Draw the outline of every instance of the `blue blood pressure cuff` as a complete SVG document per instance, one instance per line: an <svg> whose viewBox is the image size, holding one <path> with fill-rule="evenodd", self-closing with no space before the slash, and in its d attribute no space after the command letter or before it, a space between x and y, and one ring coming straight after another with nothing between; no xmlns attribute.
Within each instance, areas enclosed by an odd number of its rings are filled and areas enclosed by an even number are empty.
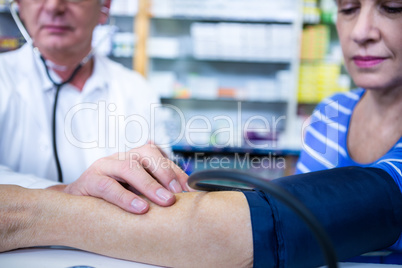
<svg viewBox="0 0 402 268"><path fill-rule="evenodd" d="M272 182L284 188L302 202L315 216L327 232L334 246L339 261L371 251L386 248L396 242L402 231L402 195L397 185L390 175L381 169L374 168L346 167L291 176L277 179ZM316 267L325 264L324 256L315 237L307 226L292 210L263 191L243 191L249 204L253 233L254 261L254 267Z"/></svg>

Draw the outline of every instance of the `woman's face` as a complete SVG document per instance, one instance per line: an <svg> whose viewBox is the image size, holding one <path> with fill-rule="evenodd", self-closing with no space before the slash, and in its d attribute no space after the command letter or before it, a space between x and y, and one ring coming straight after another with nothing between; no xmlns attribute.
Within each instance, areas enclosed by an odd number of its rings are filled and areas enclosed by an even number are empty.
<svg viewBox="0 0 402 268"><path fill-rule="evenodd" d="M337 28L344 56L345 64L356 85L368 89L389 89L402 86L402 0L338 0L338 11Z"/></svg>

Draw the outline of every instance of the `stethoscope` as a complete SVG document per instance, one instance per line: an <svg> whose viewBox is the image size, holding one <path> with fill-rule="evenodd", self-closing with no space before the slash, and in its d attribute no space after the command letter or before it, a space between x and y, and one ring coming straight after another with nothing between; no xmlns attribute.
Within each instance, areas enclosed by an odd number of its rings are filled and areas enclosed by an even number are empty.
<svg viewBox="0 0 402 268"><path fill-rule="evenodd" d="M45 68L47 76L52 83L56 90L53 106L52 113L52 146L57 170L58 178L58 182L63 182L63 176L57 148L56 129L56 113L59 94L61 88L65 85L69 83L74 79L81 68L87 63L91 60L94 55L96 47L91 49L91 50L82 60L76 67L73 71L70 77L58 84L52 77L49 70L49 66L55 69L63 69L64 66L60 66L46 60L41 54L38 48L34 46L33 41L17 13L18 6L15 0L9 1L9 6L10 12L19 30L26 41L32 48L35 54L39 57L43 64ZM97 46L111 33L109 32L102 38L101 38ZM108 13L106 6L101 12Z"/></svg>

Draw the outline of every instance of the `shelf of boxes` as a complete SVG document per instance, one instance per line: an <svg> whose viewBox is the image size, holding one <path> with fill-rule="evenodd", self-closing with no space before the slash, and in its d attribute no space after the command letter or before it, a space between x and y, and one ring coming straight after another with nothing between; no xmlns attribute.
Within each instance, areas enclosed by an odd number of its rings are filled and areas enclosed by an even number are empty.
<svg viewBox="0 0 402 268"><path fill-rule="evenodd" d="M6 4L7 0L0 0L0 53L10 51L18 48L25 42L21 35L12 18L8 5Z"/></svg>
<svg viewBox="0 0 402 268"><path fill-rule="evenodd" d="M151 13L154 18L162 18L185 19L201 21L204 20L227 21L240 21L244 22L248 21L269 22L283 22L291 23L295 21L297 16L297 8L295 8L295 2L291 0L275 1L253 0L246 1L238 0L225 1L207 0L202 1L196 0L153 0L152 3Z"/></svg>
<svg viewBox="0 0 402 268"><path fill-rule="evenodd" d="M296 115L296 92L299 64L299 37L301 30L300 2L295 0L279 1L270 1L254 0L250 1L230 0L213 1L205 0L153 0L151 7L151 29L148 45L148 54L150 61L148 77L153 87L159 91L165 104L170 104L182 109L185 115L207 114L209 119L218 116L236 117L237 111L236 104L241 103L249 116L258 115L267 118L285 116L287 122L281 122L279 140L288 140L283 146L298 150L299 146L294 127L293 119ZM247 118L239 120L234 123L241 126ZM207 134L199 139L208 140Z"/></svg>
<svg viewBox="0 0 402 268"><path fill-rule="evenodd" d="M351 80L348 75L342 72L342 54L333 23L336 12L336 5L330 1L322 0L319 5L316 0L305 0L305 4L312 6L315 8L321 7L320 12L321 21L315 25L309 24L305 25L302 33L301 50L300 56L301 60L299 76L298 102L304 104L316 104L324 99L337 92L344 92L350 89Z"/></svg>

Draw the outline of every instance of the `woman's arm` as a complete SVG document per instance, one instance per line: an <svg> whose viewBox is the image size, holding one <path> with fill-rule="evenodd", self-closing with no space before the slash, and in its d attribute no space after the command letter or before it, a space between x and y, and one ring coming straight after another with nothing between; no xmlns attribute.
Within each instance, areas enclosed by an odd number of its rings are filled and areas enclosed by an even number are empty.
<svg viewBox="0 0 402 268"><path fill-rule="evenodd" d="M29 190L16 186L0 186L0 251L24 247L46 245L60 245L73 247L114 257L165 266L182 267L210 266L229 267L242 267L253 266L253 246L249 207L246 199L241 192L233 192L206 193L202 192L179 194L175 205L164 209L153 204L147 215L133 215L98 198L74 196L50 190Z"/></svg>

